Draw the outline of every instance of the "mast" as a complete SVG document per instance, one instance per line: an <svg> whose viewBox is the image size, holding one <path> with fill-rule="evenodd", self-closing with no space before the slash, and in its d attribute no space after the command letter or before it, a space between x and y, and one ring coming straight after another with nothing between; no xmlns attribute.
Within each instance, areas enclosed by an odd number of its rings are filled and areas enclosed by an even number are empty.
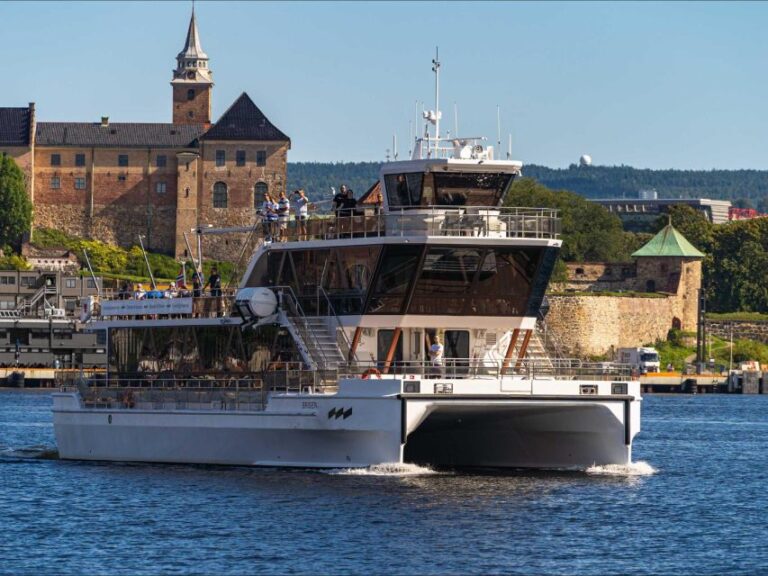
<svg viewBox="0 0 768 576"><path fill-rule="evenodd" d="M440 136L440 119L439 96L439 71L440 67L438 46L436 48L436 55L432 62L433 65L432 70L435 74L435 135L434 151L437 156Z"/></svg>

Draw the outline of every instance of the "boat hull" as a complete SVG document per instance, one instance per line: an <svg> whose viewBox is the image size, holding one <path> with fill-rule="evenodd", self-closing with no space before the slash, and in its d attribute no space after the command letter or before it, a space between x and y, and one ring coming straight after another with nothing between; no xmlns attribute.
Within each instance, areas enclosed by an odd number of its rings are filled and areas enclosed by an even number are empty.
<svg viewBox="0 0 768 576"><path fill-rule="evenodd" d="M438 398L398 393L379 397L354 397L295 395L271 399L270 410L260 411L124 409L82 408L77 393L60 393L54 397L54 429L61 459L228 465L309 467L314 468L363 467L384 463L412 462L439 467L558 468L584 468L592 465L627 464L631 461L631 440L639 430L639 401L630 397L609 399L508 397L500 398Z"/></svg>

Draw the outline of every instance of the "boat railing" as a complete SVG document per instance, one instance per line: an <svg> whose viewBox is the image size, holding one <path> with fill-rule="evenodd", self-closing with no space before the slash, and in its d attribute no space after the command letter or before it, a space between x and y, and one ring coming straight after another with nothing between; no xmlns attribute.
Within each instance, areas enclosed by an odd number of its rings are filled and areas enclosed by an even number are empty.
<svg viewBox="0 0 768 576"><path fill-rule="evenodd" d="M349 213L340 212L336 215L315 215L307 221L306 230L300 229L297 221L291 220L282 240L290 242L302 240L329 240L350 238L424 236L453 236L507 238L559 239L561 228L557 210L547 208L492 207L466 206L427 206L421 207L394 209L383 211L369 208ZM258 229L256 233L262 238L267 236L276 237L268 228Z"/></svg>
<svg viewBox="0 0 768 576"><path fill-rule="evenodd" d="M391 361L361 361L345 363L339 367L339 375L343 378L363 377L368 378L397 378L406 377L454 379L520 377L533 379L538 378L606 380L628 379L633 375L630 365L582 361L578 359L560 358L546 359L530 359L513 361L507 365L502 361L472 358L445 358L441 363L435 363L429 360Z"/></svg>

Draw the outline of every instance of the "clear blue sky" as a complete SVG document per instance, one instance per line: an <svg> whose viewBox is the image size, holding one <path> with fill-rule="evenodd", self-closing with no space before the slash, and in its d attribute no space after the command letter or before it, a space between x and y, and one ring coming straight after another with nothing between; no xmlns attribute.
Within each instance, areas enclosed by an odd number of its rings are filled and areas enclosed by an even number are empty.
<svg viewBox="0 0 768 576"><path fill-rule="evenodd" d="M408 122L414 119L417 100L431 106L434 98L430 61L438 44L442 63L441 97L446 128L453 128L453 102L458 104L460 133L496 138L496 106L500 105L504 146L511 132L515 159L562 168L588 152L597 164L660 168L768 168L768 35L768 3L677 3L331 2L265 3L197 1L196 8L202 42L214 74L214 119L243 91L247 91L269 118L293 139L289 161L349 161L382 160L397 131L401 158L408 151ZM91 121L108 114L113 121L170 122L171 73L185 37L191 2L0 2L0 52L3 56L0 106L23 106L35 100L40 121Z"/></svg>

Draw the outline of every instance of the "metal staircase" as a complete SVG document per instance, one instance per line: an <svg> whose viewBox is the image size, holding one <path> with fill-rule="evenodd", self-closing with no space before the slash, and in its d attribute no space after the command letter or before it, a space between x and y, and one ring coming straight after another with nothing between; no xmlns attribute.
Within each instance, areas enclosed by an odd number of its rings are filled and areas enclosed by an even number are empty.
<svg viewBox="0 0 768 576"><path fill-rule="evenodd" d="M338 330L340 323L329 301L326 306L327 316L307 316L301 306L293 291L288 287L276 287L274 291L278 294L279 308L278 316L281 325L287 329L295 341L304 361L311 370L326 370L338 368L340 364L346 362L346 356L339 343L344 343L344 348L349 349L349 344L343 331ZM318 302L321 296L319 288L318 295ZM327 299L323 290L323 296Z"/></svg>

